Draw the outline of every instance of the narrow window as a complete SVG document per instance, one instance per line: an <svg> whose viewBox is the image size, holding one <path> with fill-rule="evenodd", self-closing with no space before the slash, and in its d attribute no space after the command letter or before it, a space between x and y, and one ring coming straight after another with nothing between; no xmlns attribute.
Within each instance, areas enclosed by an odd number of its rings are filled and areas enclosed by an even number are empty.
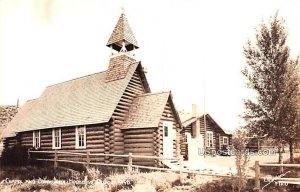
<svg viewBox="0 0 300 192"><path fill-rule="evenodd" d="M211 131L207 131L206 135L207 133L207 147L213 147L213 132Z"/></svg>
<svg viewBox="0 0 300 192"><path fill-rule="evenodd" d="M61 129L59 128L55 128L57 129L53 129L52 132L52 148L55 149L61 149Z"/></svg>
<svg viewBox="0 0 300 192"><path fill-rule="evenodd" d="M76 127L76 148L78 149L82 148L86 148L86 127L84 126L79 126L81 127Z"/></svg>
<svg viewBox="0 0 300 192"><path fill-rule="evenodd" d="M37 131L33 131L33 146L35 149L39 149L40 147L40 131L39 130Z"/></svg>
<svg viewBox="0 0 300 192"><path fill-rule="evenodd" d="M167 137L168 137L168 126L164 126L164 136Z"/></svg>
<svg viewBox="0 0 300 192"><path fill-rule="evenodd" d="M224 145L228 145L228 137L225 137L224 135L223 139L223 143Z"/></svg>

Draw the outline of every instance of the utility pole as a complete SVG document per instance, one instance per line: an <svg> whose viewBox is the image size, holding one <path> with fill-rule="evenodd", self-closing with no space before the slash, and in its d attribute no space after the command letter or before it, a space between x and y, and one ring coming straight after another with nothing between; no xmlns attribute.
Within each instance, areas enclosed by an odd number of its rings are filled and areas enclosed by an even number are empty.
<svg viewBox="0 0 300 192"><path fill-rule="evenodd" d="M203 107L204 115L203 113L204 125L204 156L205 158L206 150L207 137L206 134L207 129L206 118L206 103L205 88L205 79L203 82Z"/></svg>
<svg viewBox="0 0 300 192"><path fill-rule="evenodd" d="M204 129L204 140L203 138L204 144L204 158L206 155L207 139L207 130L206 113L206 78L205 71L206 73L205 64L205 53L203 56L203 71L202 69L203 73L203 113Z"/></svg>

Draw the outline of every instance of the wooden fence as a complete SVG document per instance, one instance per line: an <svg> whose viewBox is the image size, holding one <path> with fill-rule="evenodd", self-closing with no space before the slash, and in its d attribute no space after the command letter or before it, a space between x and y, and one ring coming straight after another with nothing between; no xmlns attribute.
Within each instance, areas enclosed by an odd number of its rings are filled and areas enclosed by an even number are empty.
<svg viewBox="0 0 300 192"><path fill-rule="evenodd" d="M265 187L275 181L275 182L277 181L287 183L298 184L296 183L300 184L300 178L281 178L286 174L284 174L277 176L271 178L271 181L269 178L263 177L260 176L260 167L279 167L284 168L282 167L296 168L300 168L300 164L259 164L259 161L255 161L255 189L258 191L263 191L264 187ZM261 189L260 179L266 179L268 183L264 186Z"/></svg>
<svg viewBox="0 0 300 192"><path fill-rule="evenodd" d="M134 155L131 152L127 155L104 154L102 153L90 153L90 150L85 153L72 152L58 151L57 150L53 151L32 151L28 150L28 160L33 159L39 161L53 161L55 170L58 166L58 162L62 162L80 164L87 165L85 166L89 167L89 165L108 166L123 167L127 167L128 171L131 172L133 168L146 169L154 170L179 172L181 183L183 180L183 172L184 174L183 165L183 159L181 155L180 158L169 158L152 156ZM146 166L138 165L133 165L133 159L137 159L136 158L148 159L165 160L172 160L179 161L179 165L178 169L163 168ZM90 157L93 156L97 156L101 157L105 156L112 157L116 157L127 158L128 160L128 164L123 164L105 163L91 162ZM81 156L86 157L86 161L75 161L63 159L59 159L59 155L57 154L65 154L70 155ZM31 158L31 153L35 153L54 154L54 158L53 159Z"/></svg>
<svg viewBox="0 0 300 192"><path fill-rule="evenodd" d="M39 161L53 161L54 164L54 168L57 168L58 164L58 162L62 162L80 164L86 165L87 167L90 165L108 166L123 167L127 167L128 171L131 172L133 168L134 168L163 171L171 171L179 173L180 182L183 182L183 174L185 173L192 174L196 174L209 176L224 177L232 177L232 175L227 175L208 173L202 173L198 171L188 170L183 167L183 159L181 155L180 158L169 158L153 156L135 155L134 156L131 152L127 155L104 154L102 153L90 153L90 150L85 153L72 152L60 151L54 150L56 151L32 151L28 150L28 159L33 159ZM165 160L173 160L178 161L179 165L177 169L163 168L146 166L138 165L133 165L133 159L137 159L136 158L148 159ZM91 162L90 156L106 157L104 156L112 157L116 157L127 158L128 160L128 164L123 164L105 163ZM57 154L66 154L70 155L86 157L86 161L75 161L63 159L59 159L59 155ZM54 154L54 155L53 159L31 158L31 153L35 153Z"/></svg>

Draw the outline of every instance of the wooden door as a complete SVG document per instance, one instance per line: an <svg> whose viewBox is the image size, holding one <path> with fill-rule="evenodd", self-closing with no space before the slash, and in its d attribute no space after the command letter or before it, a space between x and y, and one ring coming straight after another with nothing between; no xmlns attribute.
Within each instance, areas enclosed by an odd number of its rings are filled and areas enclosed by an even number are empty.
<svg viewBox="0 0 300 192"><path fill-rule="evenodd" d="M172 158L173 156L173 123L168 121L164 121L163 124L163 156L167 158Z"/></svg>

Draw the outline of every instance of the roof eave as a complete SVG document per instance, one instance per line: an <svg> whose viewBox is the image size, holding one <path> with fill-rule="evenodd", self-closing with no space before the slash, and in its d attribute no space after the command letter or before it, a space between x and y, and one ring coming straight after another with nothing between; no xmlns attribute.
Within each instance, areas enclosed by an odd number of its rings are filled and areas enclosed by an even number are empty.
<svg viewBox="0 0 300 192"><path fill-rule="evenodd" d="M136 129L147 129L154 128L158 128L158 124L157 126L151 126L137 127L127 127L119 128L122 130Z"/></svg>
<svg viewBox="0 0 300 192"><path fill-rule="evenodd" d="M182 123L180 119L179 115L174 104L173 99L172 93L173 92L169 91L169 96L168 101L170 98L170 104L173 110L175 116L175 120L176 119L178 123L180 128L182 128Z"/></svg>

